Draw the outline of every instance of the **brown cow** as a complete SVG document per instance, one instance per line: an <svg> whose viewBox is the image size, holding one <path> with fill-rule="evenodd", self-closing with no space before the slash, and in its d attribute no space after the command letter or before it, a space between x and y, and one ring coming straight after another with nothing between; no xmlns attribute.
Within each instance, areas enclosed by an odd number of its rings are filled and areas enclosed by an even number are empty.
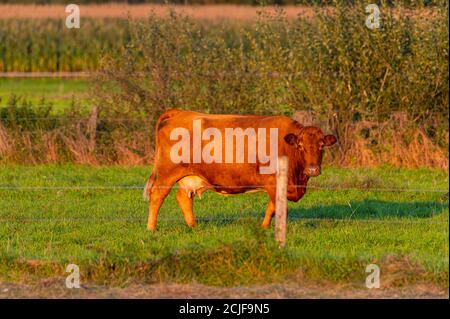
<svg viewBox="0 0 450 319"><path fill-rule="evenodd" d="M200 197L204 191L211 190L224 195L229 195L261 190L266 192L270 199L262 226L268 228L275 211L276 179L276 164L270 162L270 156L289 156L288 200L297 202L305 193L309 177L320 175L323 148L335 144L336 138L332 135L324 135L318 127L305 126L285 116L264 116L224 115L206 114L181 110L169 110L161 115L156 125L156 149L154 169L146 184L144 191L144 198L150 198L148 225L149 230L156 230L159 209L174 184L179 183L176 198L188 226L193 227L197 225L193 211L193 200L196 194ZM221 143L221 136L225 136L225 143Z"/></svg>

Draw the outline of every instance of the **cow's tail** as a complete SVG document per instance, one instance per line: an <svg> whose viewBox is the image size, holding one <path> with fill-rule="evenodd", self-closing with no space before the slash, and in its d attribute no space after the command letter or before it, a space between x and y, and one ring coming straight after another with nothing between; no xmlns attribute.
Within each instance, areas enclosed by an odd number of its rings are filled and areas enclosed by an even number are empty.
<svg viewBox="0 0 450 319"><path fill-rule="evenodd" d="M144 188L143 195L144 200L149 201L150 197L150 194L151 188L154 182L155 178L155 173L152 173L148 179L146 183Z"/></svg>

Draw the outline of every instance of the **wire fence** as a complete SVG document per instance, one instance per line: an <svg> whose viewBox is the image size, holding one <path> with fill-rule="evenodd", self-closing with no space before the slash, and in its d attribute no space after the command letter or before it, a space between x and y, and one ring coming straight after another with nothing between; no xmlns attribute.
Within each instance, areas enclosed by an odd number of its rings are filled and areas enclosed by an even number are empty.
<svg viewBox="0 0 450 319"><path fill-rule="evenodd" d="M10 119L7 118L3 119L0 118L0 121L6 122L14 120L15 121L27 121L31 120L36 121L53 121L57 120L64 121L71 120L76 121L89 120L89 116L83 117L58 116L51 116L47 117L18 117ZM110 118L99 118L96 120L101 120L123 122L129 122L148 121L149 119L148 117L144 118L119 118L121 117L112 118L108 117ZM18 108L22 107L26 107L24 106L17 106Z"/></svg>
<svg viewBox="0 0 450 319"><path fill-rule="evenodd" d="M61 120L59 121L71 120L78 121L87 120L90 118L89 114L83 117L77 116L79 117L63 116L59 116L54 114L47 117L37 116L15 117L10 119L8 118L0 118L0 121L12 121L10 120L19 121L26 121L30 120L39 121L48 121ZM127 121L132 122L143 121L147 121L150 117L139 117L100 117L96 120L115 121L121 121L125 122ZM449 118L450 112L448 111L438 112L436 111L431 111L426 113L427 116L432 116L441 115ZM369 122L376 124L382 124L386 122L374 119ZM18 108L29 107L28 105L13 105ZM397 115L398 112L392 112L391 117ZM37 105L34 107L47 107L44 105ZM306 112L310 112L307 110L300 110Z"/></svg>
<svg viewBox="0 0 450 319"><path fill-rule="evenodd" d="M265 72L245 70L246 69L237 69L233 71L208 72L190 71L176 71L172 70L171 76L175 78L180 77L190 77L194 76L213 77L231 77L242 76L264 78L262 77L273 78L280 78L284 77L286 78L303 77L307 75L307 72L303 71L291 72L269 71ZM66 78L92 78L101 75L101 73L96 71L88 71L70 72L63 71L59 72L0 72L0 78L59 78L61 79ZM137 71L130 75L130 77L139 78L146 77L153 74L151 72L141 71Z"/></svg>
<svg viewBox="0 0 450 319"><path fill-rule="evenodd" d="M440 220L414 219L405 218L401 219L394 219L390 218L380 219L333 218L314 218L293 216L291 217L288 216L288 220L292 221L312 223L352 223L357 224L359 223L368 224L372 223L377 224L427 224L431 225L442 224L448 224L449 220ZM66 217L23 217L19 216L15 217L0 217L0 222L47 222L52 223L59 222L118 222L137 223L141 224L146 222L146 216L144 215L141 217ZM261 215L262 216L250 216L230 217L218 216L196 217L196 220L202 222L233 222L249 220L260 221L265 216ZM158 218L158 221L163 222L171 222L186 223L182 217L165 217L163 216Z"/></svg>
<svg viewBox="0 0 450 319"><path fill-rule="evenodd" d="M322 216L312 217L287 214L290 227L294 227L292 222L304 229L308 227L318 228L347 227L370 233L375 232L382 226L388 233L393 229L397 235L399 231L406 233L418 228L420 232L431 231L441 240L447 240L449 232L449 222L447 217L441 215L445 206L436 202L434 206L430 205L426 214L422 216L416 216L414 210L399 214L399 210L389 212L383 211L385 217L370 216L364 215L355 216L359 207L353 208L349 203L348 212L345 216L331 218ZM40 224L49 227L70 228L76 226L84 228L90 225L101 225L105 227L118 225L122 228L129 230L130 226L143 229L147 221L147 209L141 208L135 209L122 208L113 210L115 215L103 216L104 212L98 211L88 211L93 216L72 216L84 212L82 208L71 211L63 211L67 216L37 210L34 216L2 216L0 211L0 224L12 224L11 228L24 226L29 222L34 229L41 229ZM233 209L234 216L225 216L229 213L220 208L217 212L218 205L214 205L214 215L204 216L196 216L196 221L200 223L210 223L217 226L243 224L249 221L261 223L266 202L254 201L244 209L237 210ZM2 185L0 189L0 200L2 190L76 190L80 189L127 190L142 190L143 186L133 185L88 185L68 186L64 185L42 186L20 186ZM338 187L294 185L304 188L311 188L317 190L348 190L388 192L401 196L402 192L427 193L448 192L448 189L421 189L388 187L383 188L371 187L364 189L353 187ZM412 250L406 254L390 247L384 250L383 255L403 255L424 258L428 261L443 261L444 265L448 265L448 251L419 252ZM185 226L185 222L179 209L177 209L177 216L164 214L158 218L158 224L173 227ZM372 259L380 253L375 251L357 249L358 260ZM39 260L43 257L38 253L32 253L25 258ZM257 185L235 185L226 187L237 188L242 187L251 188ZM300 255L311 256L311 252L295 251L296 256ZM348 256L348 251L342 249L340 253L333 252L334 259L339 253ZM179 188L179 185L161 185L167 188ZM10 245L11 238L7 238L6 247ZM442 216L436 219L430 218L436 215ZM56 263L60 262L59 258L53 258ZM36 216L36 215L50 214L52 216ZM112 213L111 209L107 207L107 212ZM122 213L129 216L117 216ZM209 214L203 210L203 214ZM237 240L245 240L245 237ZM129 261L127 258L120 259ZM142 246L145 243L141 240ZM22 242L21 247L25 246ZM99 234L99 238L103 236Z"/></svg>
<svg viewBox="0 0 450 319"><path fill-rule="evenodd" d="M95 74L92 72L0 72L0 78L61 78L59 79L68 78L90 78Z"/></svg>
<svg viewBox="0 0 450 319"><path fill-rule="evenodd" d="M348 201L347 205L336 203L341 211L340 215L332 218L321 216L316 217L298 216L298 210L288 216L288 221L305 222L380 224L399 224L403 225L422 224L448 224L448 220L433 220L429 217L441 214L448 206L448 195L449 189L439 188L434 189L386 187L385 188L373 187L363 188L359 187L329 186L319 186L292 185L297 187L321 191L356 191L365 193L372 192L378 192L398 194L399 198L399 205L403 204L400 197L402 193L422 193L445 194L441 199L414 208L399 207L395 209L390 208L386 210L386 205L377 208L378 212L373 216L364 212L370 207L360 204L356 204ZM93 215L108 213L125 214L129 216L64 216L38 217L24 216L22 213L16 216L0 216L0 222L62 222L112 222L145 223L147 209L135 209L131 207L111 210L103 212L92 212ZM254 201L241 207L232 208L234 216L225 216L231 212L218 212L216 207L212 208L213 215L195 217L199 222L235 222L241 220L260 220L264 217L263 213L267 205L266 201ZM63 185L41 186L1 185L0 190L0 200L2 200L1 192L16 191L58 191L97 190L118 191L122 190L141 191L145 188L139 185L81 185L73 186ZM183 217L163 216L157 220L164 222L184 223ZM258 187L262 190L260 185L227 185L220 188L225 189L230 188L237 189L241 188L254 189ZM75 214L84 213L83 208L78 211L63 211L62 214ZM178 185L161 185L162 188L172 188L176 189L183 188ZM136 203L141 206L143 202L140 196ZM32 213L41 216L42 212L37 211ZM375 200L381 200L377 196ZM314 209L314 206L306 209ZM426 212L420 211L426 208ZM304 212L299 214L310 214ZM102 199L98 199L100 204ZM181 212L177 209L177 214ZM240 213L236 217L236 212Z"/></svg>
<svg viewBox="0 0 450 319"><path fill-rule="evenodd" d="M26 186L4 185L0 185L0 190L21 190L25 191L42 190L113 190L143 190L145 186L139 185L79 185L71 186L63 185L41 186ZM337 190L354 191L390 192L400 192L425 193L448 193L449 189L440 188L436 189L412 188L400 188L394 187L390 188L368 187L361 187L329 186L289 185L291 187L303 189L324 190L329 191ZM214 186L211 188L230 189L259 189L275 187L277 186L268 184L263 186L259 185L232 185ZM158 185L157 188L164 189L171 189L184 188L178 185Z"/></svg>
<svg viewBox="0 0 450 319"><path fill-rule="evenodd" d="M387 217L362 219L355 215L360 207L353 208L350 202L348 202L348 214L337 218L332 218L320 216L313 218L305 216L291 215L288 220L306 222L335 222L340 223L345 222L413 224L443 224L448 222L444 220L417 219L413 221L410 217L422 218L429 217L439 210L442 212L443 204L436 201L434 205L427 205L428 210L433 209L424 215L420 216L414 210L407 213L398 210L393 214L388 214ZM443 194L448 198L449 189L442 186L434 188L414 187L381 187L374 185L345 186L341 180L341 185L290 184L289 187L294 187L298 189L308 189L318 191L345 191L394 193L399 196L403 193L426 193ZM0 184L0 199L2 199L1 192L12 191L65 191L96 190L119 191L123 190L140 191L144 190L144 185L54 185L38 185L30 186L22 185ZM33 217L20 215L16 216L4 216L0 216L0 222L57 222L80 221L105 222L106 221L140 223L144 222L143 217L133 216L108 216L104 217L72 216ZM248 190L263 190L278 187L274 184L232 185L207 185L204 189L218 192L233 193L242 193ZM262 212L267 204L260 202L253 202L249 205L254 215L246 216L221 216L227 213L217 215L217 211L213 216L203 216L196 219L200 221L236 221L240 219L259 219L263 216L254 216L255 211ZM189 191L182 185L174 184L172 185L154 185L153 187L165 189L183 189ZM183 222L183 218L175 218L168 216L160 218L160 221ZM141 210L137 211L121 209L128 214L141 214ZM65 215L71 212L63 211ZM438 181L440 186L442 181ZM388 218L393 217L398 219Z"/></svg>

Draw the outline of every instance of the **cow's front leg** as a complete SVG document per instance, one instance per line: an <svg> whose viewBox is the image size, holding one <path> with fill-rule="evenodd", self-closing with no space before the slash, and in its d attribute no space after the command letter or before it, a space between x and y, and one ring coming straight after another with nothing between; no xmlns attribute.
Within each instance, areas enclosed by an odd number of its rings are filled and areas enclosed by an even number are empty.
<svg viewBox="0 0 450 319"><path fill-rule="evenodd" d="M272 219L275 213L275 204L273 200L271 198L270 201L266 209L265 216L262 225L263 228L268 229L270 225Z"/></svg>

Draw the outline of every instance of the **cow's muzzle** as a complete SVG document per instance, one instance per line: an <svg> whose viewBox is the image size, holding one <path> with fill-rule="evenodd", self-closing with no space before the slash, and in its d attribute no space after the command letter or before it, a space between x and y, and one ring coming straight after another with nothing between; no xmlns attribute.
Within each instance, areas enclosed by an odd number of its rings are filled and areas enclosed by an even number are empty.
<svg viewBox="0 0 450 319"><path fill-rule="evenodd" d="M312 177L320 175L321 171L320 166L316 165L309 165L305 167L304 172L305 175Z"/></svg>

